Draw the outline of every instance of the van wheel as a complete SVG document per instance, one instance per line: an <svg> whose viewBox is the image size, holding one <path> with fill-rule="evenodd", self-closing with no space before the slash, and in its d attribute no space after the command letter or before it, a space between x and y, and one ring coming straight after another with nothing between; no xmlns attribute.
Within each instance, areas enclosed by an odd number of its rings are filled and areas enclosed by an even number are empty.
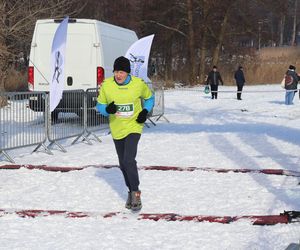
<svg viewBox="0 0 300 250"><path fill-rule="evenodd" d="M78 116L79 116L82 120L84 115L83 111L75 111L75 112L77 115Z"/></svg>
<svg viewBox="0 0 300 250"><path fill-rule="evenodd" d="M51 121L53 122L57 122L58 118L59 112L54 110L55 111L51 112Z"/></svg>

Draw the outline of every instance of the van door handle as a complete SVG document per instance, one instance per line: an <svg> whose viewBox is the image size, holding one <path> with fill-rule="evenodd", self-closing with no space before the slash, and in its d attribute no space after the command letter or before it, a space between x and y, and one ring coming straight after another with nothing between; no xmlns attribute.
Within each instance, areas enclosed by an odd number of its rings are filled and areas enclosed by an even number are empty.
<svg viewBox="0 0 300 250"><path fill-rule="evenodd" d="M67 84L68 86L72 86L73 82L73 80L71 76L68 76L67 79Z"/></svg>

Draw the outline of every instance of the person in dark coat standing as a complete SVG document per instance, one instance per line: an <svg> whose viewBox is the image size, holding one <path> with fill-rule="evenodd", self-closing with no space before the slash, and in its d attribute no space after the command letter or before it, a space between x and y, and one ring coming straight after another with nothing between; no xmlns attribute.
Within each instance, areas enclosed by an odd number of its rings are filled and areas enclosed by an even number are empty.
<svg viewBox="0 0 300 250"><path fill-rule="evenodd" d="M296 72L296 68L294 65L290 65L285 75L285 78L288 79L287 77L290 76L291 80L286 80L285 83L286 94L285 97L285 104L288 105L292 105L293 103L294 96L297 91L297 86L298 82L300 79L299 75Z"/></svg>
<svg viewBox="0 0 300 250"><path fill-rule="evenodd" d="M242 66L239 66L237 71L235 72L234 77L236 82L237 88L237 100L242 100L241 97L242 90L245 83L245 79L244 75L243 68Z"/></svg>
<svg viewBox="0 0 300 250"><path fill-rule="evenodd" d="M224 84L220 74L217 70L217 66L213 66L213 67L212 71L210 71L207 78L206 85L210 85L212 97L210 98L214 99L217 99L218 93L218 87L219 83Z"/></svg>

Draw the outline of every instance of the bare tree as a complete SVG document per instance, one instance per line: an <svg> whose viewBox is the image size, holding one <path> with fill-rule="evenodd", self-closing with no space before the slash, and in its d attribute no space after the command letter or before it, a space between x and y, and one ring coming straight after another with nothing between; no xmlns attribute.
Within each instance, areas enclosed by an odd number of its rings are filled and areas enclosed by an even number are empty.
<svg viewBox="0 0 300 250"><path fill-rule="evenodd" d="M195 38L193 20L193 8L194 8L192 0L187 0L186 3L187 7L188 33L188 43L189 51L188 56L189 54L190 68L190 78L189 76L190 84L192 85L196 83L196 70L195 45Z"/></svg>
<svg viewBox="0 0 300 250"><path fill-rule="evenodd" d="M11 66L16 56L22 51L26 56L28 52L31 39L35 23L37 19L48 18L59 18L67 15L71 16L79 12L83 6L82 2L79 6L79 0L5 0L0 0L0 20L1 24L0 29L0 76L1 80L0 85L0 91L4 89L4 84L6 80L9 67Z"/></svg>
<svg viewBox="0 0 300 250"><path fill-rule="evenodd" d="M201 7L201 13L199 21L200 23L200 49L200 53L199 72L199 78L202 82L205 78L205 59L207 55L207 40L208 22L208 18L210 11L210 9L212 5L209 4L211 0L199 0L199 4Z"/></svg>
<svg viewBox="0 0 300 250"><path fill-rule="evenodd" d="M295 0L294 3L294 7L293 11L294 9L293 18L293 26L292 33L291 44L292 46L296 44L296 40L297 26L297 20L298 4L298 0Z"/></svg>

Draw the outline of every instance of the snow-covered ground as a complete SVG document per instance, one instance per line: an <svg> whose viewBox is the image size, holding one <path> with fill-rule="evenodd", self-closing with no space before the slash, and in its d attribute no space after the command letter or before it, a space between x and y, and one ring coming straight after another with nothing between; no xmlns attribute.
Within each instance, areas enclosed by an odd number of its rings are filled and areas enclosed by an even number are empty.
<svg viewBox="0 0 300 250"><path fill-rule="evenodd" d="M237 101L235 93L219 93L218 100L212 100L199 89L179 90L169 90L165 92L165 116L171 123L160 120L155 127L145 128L139 146L137 161L139 166L154 165L192 167L270 169L283 169L300 171L300 102L297 94L293 106L284 106L284 92L275 92L281 90L279 85L266 85L262 86L246 86L242 95L243 101ZM300 224L278 224L274 226L254 226L247 220L224 224L204 222L177 222L137 220L135 215L128 213L128 219L123 219L119 216L108 218L97 217L72 219L58 216L31 218L21 218L16 215L7 215L0 218L0 249L265 249L284 249L291 243L300 243ZM140 176L143 206L142 213L176 213L186 215L277 215L285 210L300 210L300 190L299 179L290 176L268 175L253 173L219 173L199 171L188 172L166 171L150 171L140 170ZM124 204L127 197L127 192L120 171L116 169L99 169L91 167L83 170L65 173L23 169L15 170L1 170L0 181L0 208L11 209L48 209L104 213L118 211L127 213ZM64 153L58 149L53 150L54 156L41 152L30 154L30 148L8 151L17 164L45 164L51 166L82 166L102 164L117 164L117 158L111 136L103 134L101 136L102 144L94 141L92 146L83 142L70 146L70 140L61 142L68 152ZM235 87L221 86L220 90L235 90ZM1 165L8 163L2 158Z"/></svg>

